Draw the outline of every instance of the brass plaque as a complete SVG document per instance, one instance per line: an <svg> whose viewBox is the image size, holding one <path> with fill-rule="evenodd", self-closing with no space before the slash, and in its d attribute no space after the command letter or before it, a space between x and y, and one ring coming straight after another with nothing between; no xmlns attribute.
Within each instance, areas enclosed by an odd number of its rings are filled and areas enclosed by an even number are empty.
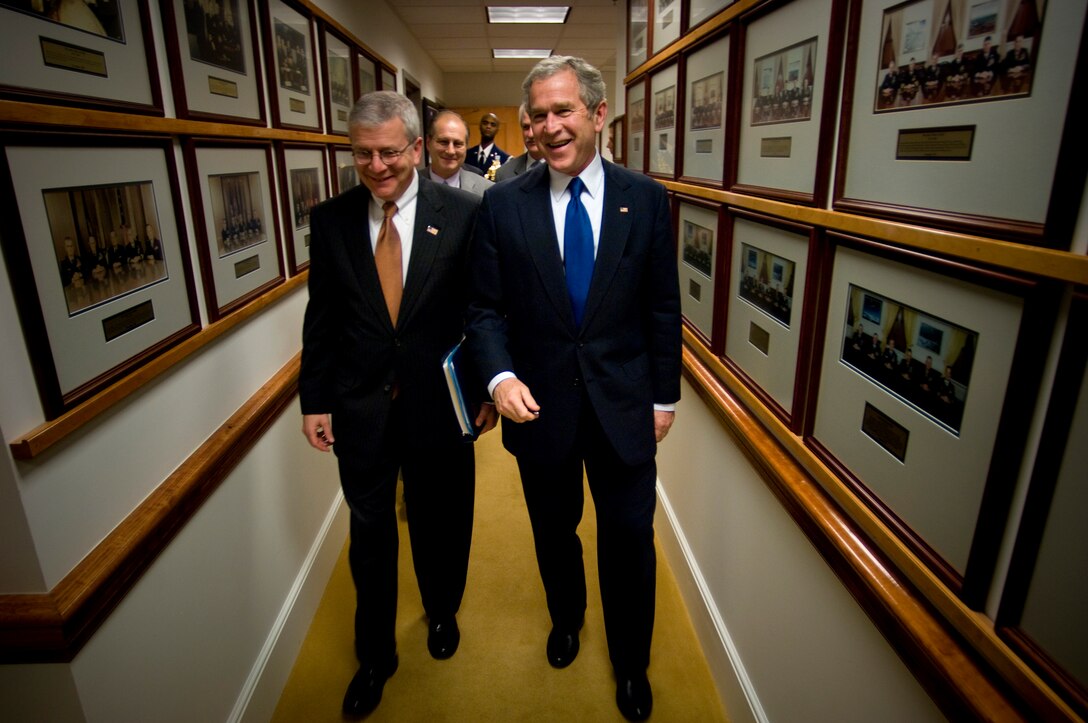
<svg viewBox="0 0 1088 723"><path fill-rule="evenodd" d="M238 84L234 82L212 76L208 76L208 87L211 94L234 98L239 98Z"/></svg>
<svg viewBox="0 0 1088 723"><path fill-rule="evenodd" d="M341 122L347 122L348 116L348 111L341 109L337 109L337 119Z"/></svg>
<svg viewBox="0 0 1088 723"><path fill-rule="evenodd" d="M259 269L260 267L260 259L259 255L255 255L234 263L235 278L240 278Z"/></svg>
<svg viewBox="0 0 1088 723"><path fill-rule="evenodd" d="M148 300L109 317L105 318L102 322L105 341L109 342L155 319L152 301Z"/></svg>
<svg viewBox="0 0 1088 723"><path fill-rule="evenodd" d="M904 463L910 431L866 401L863 417L861 431L900 461Z"/></svg>
<svg viewBox="0 0 1088 723"><path fill-rule="evenodd" d="M698 154L709 154L713 152L713 139L700 139L695 141L695 152Z"/></svg>
<svg viewBox="0 0 1088 723"><path fill-rule="evenodd" d="M777 158L788 158L791 156L792 144L792 137L761 138L760 157Z"/></svg>
<svg viewBox="0 0 1088 723"><path fill-rule="evenodd" d="M80 72L103 77L108 77L104 53L90 49L43 37L39 37L44 62L47 66Z"/></svg>
<svg viewBox="0 0 1088 723"><path fill-rule="evenodd" d="M899 131L896 152L896 160L922 160L967 161L971 158L975 126L961 126L957 127L912 129L903 129Z"/></svg>
<svg viewBox="0 0 1088 723"><path fill-rule="evenodd" d="M307 233L304 237L304 246L308 248L310 246L311 238L311 234Z"/></svg>
<svg viewBox="0 0 1088 723"><path fill-rule="evenodd" d="M289 98L289 110L292 112L299 113L303 114L306 113L306 105L303 100L294 98Z"/></svg>
<svg viewBox="0 0 1088 723"><path fill-rule="evenodd" d="M701 285L695 281L689 279L689 294L693 299L697 301L701 301Z"/></svg>
<svg viewBox="0 0 1088 723"><path fill-rule="evenodd" d="M749 337L749 342L765 355L769 355L769 343L770 337L769 332L753 322L750 322Z"/></svg>

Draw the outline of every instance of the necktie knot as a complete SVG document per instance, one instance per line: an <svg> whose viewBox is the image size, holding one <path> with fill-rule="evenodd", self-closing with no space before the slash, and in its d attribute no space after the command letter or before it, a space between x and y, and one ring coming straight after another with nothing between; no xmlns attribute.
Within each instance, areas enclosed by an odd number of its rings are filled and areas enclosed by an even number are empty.
<svg viewBox="0 0 1088 723"><path fill-rule="evenodd" d="M384 219L387 220L391 219L396 213L398 209L395 202L391 201L384 202L382 207L384 215Z"/></svg>
<svg viewBox="0 0 1088 723"><path fill-rule="evenodd" d="M568 186L571 196L571 202L581 204L580 197L585 188L584 182L578 177L574 177L570 182Z"/></svg>

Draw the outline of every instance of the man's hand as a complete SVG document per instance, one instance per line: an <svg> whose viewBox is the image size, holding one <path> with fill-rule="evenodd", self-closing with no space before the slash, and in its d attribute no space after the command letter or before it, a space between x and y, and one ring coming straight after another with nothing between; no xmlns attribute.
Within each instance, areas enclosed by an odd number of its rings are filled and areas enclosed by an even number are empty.
<svg viewBox="0 0 1088 723"><path fill-rule="evenodd" d="M668 433L675 419L675 412L654 410L654 429L656 442L660 443Z"/></svg>
<svg viewBox="0 0 1088 723"><path fill-rule="evenodd" d="M488 403L484 403L474 421L475 426L479 429L478 434L480 435L484 434L492 429L496 426L498 419L498 415L494 404Z"/></svg>
<svg viewBox="0 0 1088 723"><path fill-rule="evenodd" d="M538 417L540 409L526 385L516 378L508 378L500 382L494 389L492 394L498 413L512 421L520 423L534 420Z"/></svg>
<svg viewBox="0 0 1088 723"><path fill-rule="evenodd" d="M329 452L335 440L333 436L331 418L329 414L312 414L303 416L303 423L302 432L312 447L323 452Z"/></svg>

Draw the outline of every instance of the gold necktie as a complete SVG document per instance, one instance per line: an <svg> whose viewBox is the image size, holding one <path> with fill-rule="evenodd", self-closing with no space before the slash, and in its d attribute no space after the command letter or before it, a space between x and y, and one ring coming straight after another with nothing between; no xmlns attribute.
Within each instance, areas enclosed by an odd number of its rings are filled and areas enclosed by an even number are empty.
<svg viewBox="0 0 1088 723"><path fill-rule="evenodd" d="M393 326L395 327L403 290L402 265L402 251L400 237L392 218L397 211L396 203L388 201L383 204L384 218L378 236L374 253L379 279Z"/></svg>

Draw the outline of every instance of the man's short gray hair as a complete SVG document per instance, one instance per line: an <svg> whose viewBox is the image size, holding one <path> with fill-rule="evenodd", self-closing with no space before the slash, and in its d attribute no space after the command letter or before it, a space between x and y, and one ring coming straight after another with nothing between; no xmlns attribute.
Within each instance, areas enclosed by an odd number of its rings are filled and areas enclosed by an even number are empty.
<svg viewBox="0 0 1088 723"><path fill-rule="evenodd" d="M529 92L533 83L547 79L560 72L567 70L573 71L579 83L579 97L591 113L605 100L606 86L603 77L599 70L582 59L574 56L551 56L538 62L525 78L522 85L524 105L528 110L529 104Z"/></svg>
<svg viewBox="0 0 1088 723"><path fill-rule="evenodd" d="M393 91L375 91L362 95L351 109L348 119L349 129L356 126L375 127L382 125L395 118L400 118L404 124L408 142L413 141L421 136L421 124L418 112L410 99Z"/></svg>

